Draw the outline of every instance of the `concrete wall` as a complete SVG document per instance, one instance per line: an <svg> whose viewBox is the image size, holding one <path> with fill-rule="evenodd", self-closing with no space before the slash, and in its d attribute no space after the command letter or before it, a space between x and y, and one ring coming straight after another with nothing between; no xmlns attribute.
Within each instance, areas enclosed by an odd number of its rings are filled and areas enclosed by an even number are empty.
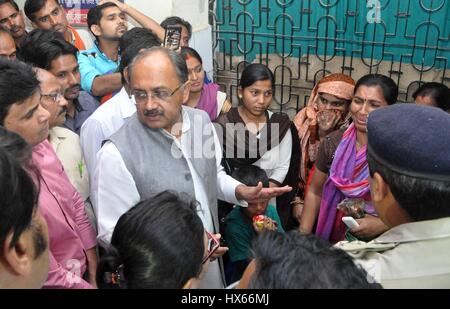
<svg viewBox="0 0 450 309"><path fill-rule="evenodd" d="M125 0L126 3L134 7L155 20L159 22L172 15L179 16L192 24L193 28L193 36L189 45L197 50L202 57L205 69L211 77L213 68L212 53L211 47L212 43L211 28L208 23L208 0ZM76 27L89 49L92 45L92 37L86 27ZM15 0L22 9L26 0ZM138 25L133 20L129 20L130 28ZM27 24L31 30L31 24L27 19Z"/></svg>

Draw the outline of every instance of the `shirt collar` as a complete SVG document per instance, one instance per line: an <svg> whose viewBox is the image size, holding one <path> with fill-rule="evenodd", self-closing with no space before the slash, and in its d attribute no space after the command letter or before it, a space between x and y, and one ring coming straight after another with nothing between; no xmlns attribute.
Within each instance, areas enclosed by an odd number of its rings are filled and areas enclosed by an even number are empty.
<svg viewBox="0 0 450 309"><path fill-rule="evenodd" d="M77 99L76 97L73 101L74 106L76 110L77 113L78 111L78 113L84 110L84 109L79 99L79 96Z"/></svg>
<svg viewBox="0 0 450 309"><path fill-rule="evenodd" d="M181 110L182 118L182 125L181 132L182 130L182 135L186 133L190 130L191 126L190 120L188 115L185 109L187 108L184 106L182 106L182 112ZM176 137L171 134L164 129L161 128L160 131L166 136L176 140Z"/></svg>
<svg viewBox="0 0 450 309"><path fill-rule="evenodd" d="M33 146L32 150L33 164L34 164L39 168L46 158L50 159L49 152L51 148L50 142L47 139L42 142L34 146Z"/></svg>
<svg viewBox="0 0 450 309"><path fill-rule="evenodd" d="M69 25L68 24L68 28L70 32L71 36L71 44L75 46L76 38L75 34L74 33L73 28Z"/></svg>
<svg viewBox="0 0 450 309"><path fill-rule="evenodd" d="M106 61L113 62L119 64L121 60L121 52L119 47L118 52L118 57L117 61L115 61L111 59L100 49L98 40L95 40L94 43L94 47L96 51L96 53L106 60Z"/></svg>
<svg viewBox="0 0 450 309"><path fill-rule="evenodd" d="M394 243L392 242L400 243L411 242L450 237L450 217L446 218L432 220L413 222L400 225L393 228L389 230L374 240L374 242L379 243Z"/></svg>
<svg viewBox="0 0 450 309"><path fill-rule="evenodd" d="M131 99L126 90L123 86L119 93L116 94L118 103L118 106L123 119L125 119L131 117L136 111L136 107L134 101Z"/></svg>

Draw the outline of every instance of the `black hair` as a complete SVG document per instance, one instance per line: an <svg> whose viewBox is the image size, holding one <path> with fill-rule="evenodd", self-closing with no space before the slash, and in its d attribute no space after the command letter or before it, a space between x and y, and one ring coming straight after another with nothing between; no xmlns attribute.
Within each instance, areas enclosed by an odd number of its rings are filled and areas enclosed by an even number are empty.
<svg viewBox="0 0 450 309"><path fill-rule="evenodd" d="M355 94L360 86L364 86L371 87L378 86L381 88L383 96L389 106L397 103L398 93L398 88L395 82L390 78L384 75L378 74L369 74L360 78L357 82L354 89Z"/></svg>
<svg viewBox="0 0 450 309"><path fill-rule="evenodd" d="M185 193L179 194L173 191L165 191L138 204L120 217L114 230L111 242L112 246L101 259L97 272L97 282L100 288L163 288L178 289L183 287L190 278L198 277L201 271L204 252L204 230L202 222L196 212L197 202ZM120 274L119 286L109 283L112 274Z"/></svg>
<svg viewBox="0 0 450 309"><path fill-rule="evenodd" d="M17 13L20 10L19 7L15 1L11 0L0 0L0 5L7 4L8 4L8 3L12 5L15 10L16 8Z"/></svg>
<svg viewBox="0 0 450 309"><path fill-rule="evenodd" d="M263 187L269 187L269 179L265 171L259 167L254 165L245 165L236 169L232 173L232 177L240 182L245 185L250 186L257 186L259 182L263 182Z"/></svg>
<svg viewBox="0 0 450 309"><path fill-rule="evenodd" d="M202 58L196 50L190 47L182 47L180 53L183 58L183 59L187 60L189 57L193 57L197 59L200 63L201 64L203 64Z"/></svg>
<svg viewBox="0 0 450 309"><path fill-rule="evenodd" d="M183 26L187 29L189 38L190 40L192 36L192 28L191 24L187 21L177 16L170 16L172 17L167 17L166 19L162 21L160 25L165 29L170 25L179 25Z"/></svg>
<svg viewBox="0 0 450 309"><path fill-rule="evenodd" d="M0 147L9 153L12 157L16 159L20 165L24 166L28 166L31 161L32 153L32 146L29 144L19 135L17 133L6 130L3 126L0 126Z"/></svg>
<svg viewBox="0 0 450 309"><path fill-rule="evenodd" d="M371 177L375 172L379 173L388 186L399 205L408 215L414 221L420 221L437 219L446 217L450 217L450 181L441 181L422 179L404 175L393 171L379 163L371 156L370 152L367 153L367 160Z"/></svg>
<svg viewBox="0 0 450 309"><path fill-rule="evenodd" d="M263 231L253 243L253 247L256 266L255 270L249 282L248 289L255 289L346 289L350 288L361 289L367 289L382 288L379 283L369 283L366 271L355 265L351 257L343 251L333 247L326 241L314 235L302 235L295 231L291 231L285 234L271 231Z"/></svg>
<svg viewBox="0 0 450 309"><path fill-rule="evenodd" d="M140 41L150 41L152 42L154 46L160 46L161 42L157 37L150 29L139 27L135 27L122 34L124 35L120 38L119 45L120 50L123 51L129 46L134 43Z"/></svg>
<svg viewBox="0 0 450 309"><path fill-rule="evenodd" d="M413 97L415 99L420 96L425 97L431 97L435 102L437 107L445 111L450 110L450 89L442 83L432 82L428 82L430 83L425 83L421 86L414 92Z"/></svg>
<svg viewBox="0 0 450 309"><path fill-rule="evenodd" d="M239 82L241 89L248 87L258 81L262 81L269 80L271 81L272 89L275 89L275 79L273 74L271 70L266 66L262 64L254 63L246 66L241 75L241 78Z"/></svg>
<svg viewBox="0 0 450 309"><path fill-rule="evenodd" d="M135 64L145 58L154 53L158 53L159 52L165 54L173 65L180 83L183 84L187 82L189 77L186 62L178 53L172 50L159 46L155 47L148 49L144 50L138 53L131 63L129 63L128 67L128 71L129 79L131 79L132 73L134 69Z"/></svg>
<svg viewBox="0 0 450 309"><path fill-rule="evenodd" d="M87 18L87 22L89 31L91 32L93 36L97 38L97 36L92 32L91 27L93 25L100 25L100 20L102 19L103 15L103 10L110 7L117 7L117 5L111 2L107 2L100 5L98 5L92 8L88 11Z"/></svg>
<svg viewBox="0 0 450 309"><path fill-rule="evenodd" d="M161 42L154 34L150 29L136 27L128 31L121 37L119 45L121 52L121 60L118 68L118 72L120 72L122 77L122 84L126 83L123 73L125 69L133 60L140 51L144 49L148 49L156 46L160 46Z"/></svg>
<svg viewBox="0 0 450 309"><path fill-rule="evenodd" d="M31 66L19 61L13 61L6 59L0 59L0 125L3 125L5 119L9 111L10 107L14 104L19 104L32 96L37 91L39 91L39 83L34 72L33 71Z"/></svg>
<svg viewBox="0 0 450 309"><path fill-rule="evenodd" d="M26 0L25 4L24 5L24 10L25 14L28 18L29 19L34 22L36 17L33 15L44 7L47 1L54 1L59 7L60 3L56 0Z"/></svg>
<svg viewBox="0 0 450 309"><path fill-rule="evenodd" d="M66 41L61 33L54 30L34 29L22 41L19 54L20 59L34 66L47 70L51 70L51 62L62 56L68 55L72 55L77 58L78 49L74 46Z"/></svg>
<svg viewBox="0 0 450 309"><path fill-rule="evenodd" d="M37 190L31 177L18 161L13 157L14 153L9 153L8 149L4 145L0 145L0 194L1 198L0 205L0 247L3 248L5 240L9 233L14 233L11 241L10 248L14 247L22 233L30 227L32 221L33 213L37 204ZM20 139L21 137L16 134L10 134L6 138ZM5 138L6 129L0 130L1 140ZM39 247L35 255L38 256L42 251ZM21 156L27 156L23 152ZM12 144L17 143L13 140Z"/></svg>

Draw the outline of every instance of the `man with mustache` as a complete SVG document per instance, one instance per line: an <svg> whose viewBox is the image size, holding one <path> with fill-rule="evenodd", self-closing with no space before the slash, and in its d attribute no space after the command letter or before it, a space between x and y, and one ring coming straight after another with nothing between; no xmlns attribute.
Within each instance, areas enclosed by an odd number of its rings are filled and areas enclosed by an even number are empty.
<svg viewBox="0 0 450 309"><path fill-rule="evenodd" d="M118 70L122 76L122 82L123 86L119 93L103 104L86 120L81 129L80 136L81 145L86 163L89 176L93 176L96 163L96 155L102 146L103 142L120 129L120 128L136 111L135 103L130 98L129 86L123 75L124 70L139 52L140 50L150 48L156 46L160 46L161 42L150 29L135 27L122 36L120 43L122 53L120 65Z"/></svg>
<svg viewBox="0 0 450 309"><path fill-rule="evenodd" d="M86 49L85 45L77 31L69 25L64 10L57 0L26 0L24 7L25 14L32 23L33 27L39 29L55 30L63 34L65 40L80 50Z"/></svg>
<svg viewBox="0 0 450 309"><path fill-rule="evenodd" d="M96 245L96 234L85 213L84 204L80 196L69 180L60 161L48 141L50 113L41 106L41 101L47 99L48 94L41 91L39 83L31 67L22 62L0 59L0 124L8 130L19 134L26 142L32 146L32 161L36 172L36 179L39 183L39 210L48 223L50 252L50 271L44 286L48 288L92 288L95 284L95 276L97 264Z"/></svg>
<svg viewBox="0 0 450 309"><path fill-rule="evenodd" d="M0 28L0 57L2 58L6 58L10 60L15 60L16 58L16 48L15 43L12 37L6 29Z"/></svg>
<svg viewBox="0 0 450 309"><path fill-rule="evenodd" d="M60 33L50 30L34 29L23 42L22 59L40 69L37 76L41 84L41 89L44 94L48 94L42 98L42 106L50 112L50 126L49 139L71 182L80 194L85 204L86 212L94 227L95 219L89 199L90 194L89 185L89 179L82 152L79 137L73 129L73 123L78 128L85 119L97 108L98 104L89 94L79 91L79 82L80 78L76 58L76 48L66 42Z"/></svg>
<svg viewBox="0 0 450 309"><path fill-rule="evenodd" d="M19 48L21 40L25 37L27 33L24 20L23 12L19 8L16 2L12 0L0 0L0 27L1 27L9 31L14 39L16 48Z"/></svg>
<svg viewBox="0 0 450 309"><path fill-rule="evenodd" d="M131 95L136 105L137 111L109 140L97 154L97 164L93 181L95 189L93 193L98 221L99 233L98 238L103 243L109 243L114 228L120 216L140 201L151 197L164 190L174 190L188 193L199 201L198 212L206 230L212 233L217 233L219 229L217 206L217 198L241 205L250 202L265 200L290 191L291 187L263 188L262 182L255 187L246 186L227 175L221 165L222 149L214 128L206 113L183 105L189 95L190 88L186 63L178 53L162 47L154 47L140 52L128 66L124 74L128 82ZM224 283L220 263L216 260L227 251L227 247L219 247L212 256L212 261L202 283L203 288L224 288Z"/></svg>
<svg viewBox="0 0 450 309"><path fill-rule="evenodd" d="M37 67L47 70L56 76L61 85L65 89L64 96L68 102L67 108L66 121L62 125L79 135L81 127L84 122L96 109L99 105L98 101L86 92L80 90L80 75L79 66L77 62L77 49L72 45L66 42L61 33L51 30L35 29L24 39L20 55L23 60Z"/></svg>
<svg viewBox="0 0 450 309"><path fill-rule="evenodd" d="M119 40L128 29L127 20L127 16L131 17L139 23L144 28L153 29L158 38L164 37L164 31L155 21L128 5L115 0L101 0L97 6L89 10L87 18L88 20L88 27L95 38L94 47L79 54L78 61L80 65L81 79L81 87L86 91L97 97L103 97L100 102L104 102L121 89L122 85L120 73L116 73L120 60Z"/></svg>
<svg viewBox="0 0 450 309"><path fill-rule="evenodd" d="M82 151L80 144L80 137L72 131L60 126L65 122L68 102L64 97L64 93L63 89L55 76L49 72L43 69L36 69L37 80L39 80L42 93L41 105L50 113L49 124L49 134L48 139L64 167L64 169L70 181L80 194L85 204L86 213L92 225L95 227L96 221L89 198L89 180Z"/></svg>

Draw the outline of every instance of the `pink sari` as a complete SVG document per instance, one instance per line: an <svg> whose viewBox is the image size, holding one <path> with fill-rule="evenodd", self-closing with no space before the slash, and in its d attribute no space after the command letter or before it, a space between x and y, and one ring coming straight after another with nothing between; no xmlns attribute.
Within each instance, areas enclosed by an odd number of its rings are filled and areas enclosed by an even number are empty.
<svg viewBox="0 0 450 309"><path fill-rule="evenodd" d="M343 225L342 221L337 222L336 217L338 213L337 206L339 202L346 198L361 198L370 202L370 191L368 179L369 175L369 171L366 156L367 146L362 147L357 153L356 148L356 129L353 123L345 132L335 154L330 171L330 175L325 183L322 196L316 233L319 236L327 240L331 238L335 240L343 239L344 235L333 235L336 229L337 225ZM369 203L364 211L369 213L373 213L373 207ZM342 232L346 229L338 229Z"/></svg>
<svg viewBox="0 0 450 309"><path fill-rule="evenodd" d="M209 84L204 84L203 88L202 89L201 96L197 105L196 108L205 111L209 116L211 121L215 120L217 118L218 110L217 112L218 107L217 102L217 94L219 90L219 86L216 84L211 83Z"/></svg>

